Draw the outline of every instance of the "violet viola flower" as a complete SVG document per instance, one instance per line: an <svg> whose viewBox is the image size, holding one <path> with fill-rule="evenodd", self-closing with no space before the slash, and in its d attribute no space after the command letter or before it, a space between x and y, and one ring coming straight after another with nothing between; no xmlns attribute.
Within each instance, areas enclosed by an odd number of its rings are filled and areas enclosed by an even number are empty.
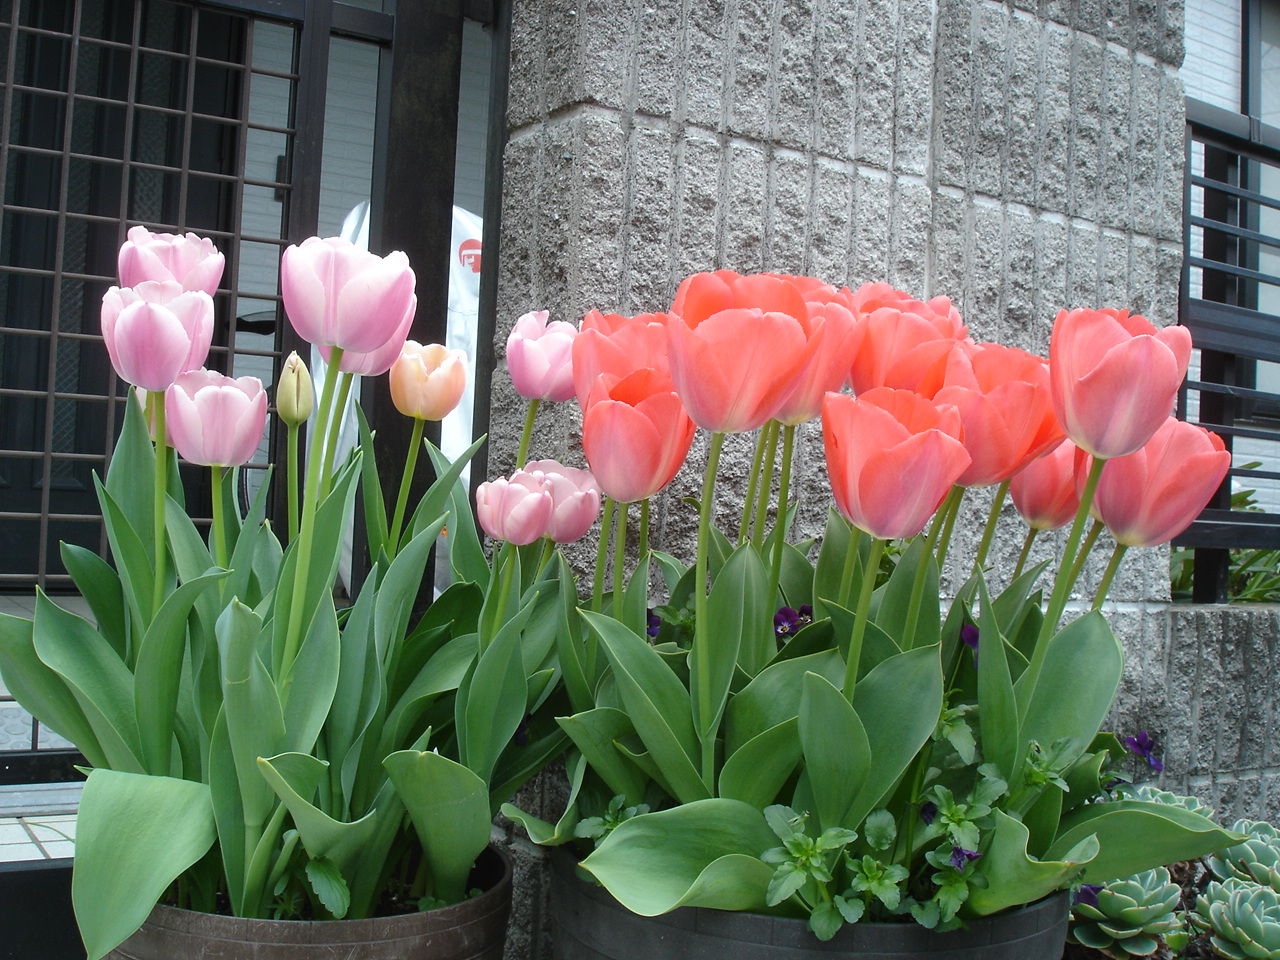
<svg viewBox="0 0 1280 960"><path fill-rule="evenodd" d="M979 638L979 631L976 625L970 624L966 624L961 627L959 636L961 641L972 650L975 669L977 666L978 660Z"/></svg>
<svg viewBox="0 0 1280 960"><path fill-rule="evenodd" d="M958 871L963 871L968 864L980 858L982 854L975 851L967 850L959 846L954 846L950 859L951 865Z"/></svg>
<svg viewBox="0 0 1280 960"><path fill-rule="evenodd" d="M646 612L646 635L651 638L655 638L659 635L662 619L655 614L653 608L648 608Z"/></svg>
<svg viewBox="0 0 1280 960"><path fill-rule="evenodd" d="M1122 742L1130 751L1146 760L1151 769L1158 773L1163 771L1164 766L1160 758L1155 754L1156 742L1146 730L1140 730L1137 735L1122 738Z"/></svg>
<svg viewBox="0 0 1280 960"><path fill-rule="evenodd" d="M812 607L806 603L797 610L787 606L781 607L774 616L775 636L780 639L791 636L807 625L812 622Z"/></svg>
<svg viewBox="0 0 1280 960"><path fill-rule="evenodd" d="M1104 886L1100 884L1082 884L1077 890L1073 897L1073 904L1083 904L1095 907L1098 905L1098 894Z"/></svg>
<svg viewBox="0 0 1280 960"><path fill-rule="evenodd" d="M938 811L937 805L930 800L921 806L919 815L922 821L927 825L931 825L937 817Z"/></svg>

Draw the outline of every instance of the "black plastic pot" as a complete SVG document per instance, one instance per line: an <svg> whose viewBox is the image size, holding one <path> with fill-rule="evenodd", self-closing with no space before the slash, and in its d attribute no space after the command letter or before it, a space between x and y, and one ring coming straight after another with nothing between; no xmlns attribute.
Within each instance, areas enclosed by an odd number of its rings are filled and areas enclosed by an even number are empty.
<svg viewBox="0 0 1280 960"><path fill-rule="evenodd" d="M820 960L842 957L870 960L1061 960L1067 928L1068 898L1064 891L1036 903L975 921L966 930L938 933L911 923L861 923L843 928L831 941L817 941L803 920L697 908L681 908L659 917L642 917L629 913L602 888L579 878L569 857L553 857L552 910L556 960Z"/></svg>
<svg viewBox="0 0 1280 960"><path fill-rule="evenodd" d="M479 859L471 880L487 891L472 899L437 910L372 919L308 922L247 919L195 912L158 905L140 930L109 955L107 960L502 960L511 896L511 865L506 853L491 847Z"/></svg>

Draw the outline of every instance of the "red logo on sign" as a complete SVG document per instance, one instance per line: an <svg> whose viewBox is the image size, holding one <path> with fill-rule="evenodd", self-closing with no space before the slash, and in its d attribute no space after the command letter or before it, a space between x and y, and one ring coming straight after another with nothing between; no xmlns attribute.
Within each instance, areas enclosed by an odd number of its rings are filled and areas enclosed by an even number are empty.
<svg viewBox="0 0 1280 960"><path fill-rule="evenodd" d="M469 266L474 273L481 273L481 256L482 246L481 241L474 239L468 239L461 243L458 250L458 260L464 266Z"/></svg>

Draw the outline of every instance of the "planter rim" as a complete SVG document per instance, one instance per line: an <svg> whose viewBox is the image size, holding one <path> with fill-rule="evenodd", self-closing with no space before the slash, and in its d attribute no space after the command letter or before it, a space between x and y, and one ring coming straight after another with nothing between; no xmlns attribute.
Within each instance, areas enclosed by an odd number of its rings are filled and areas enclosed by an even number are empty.
<svg viewBox="0 0 1280 960"><path fill-rule="evenodd" d="M466 918L477 919L508 910L513 867L509 855L503 848L491 843L477 859L477 864L486 857L497 858L501 872L496 882L477 897L432 910L360 919L328 920L278 920L238 917L200 912L158 903L145 922L146 926L183 932L198 932L203 935L230 940L252 940L259 943L325 944L360 943L376 940L406 939L455 927Z"/></svg>

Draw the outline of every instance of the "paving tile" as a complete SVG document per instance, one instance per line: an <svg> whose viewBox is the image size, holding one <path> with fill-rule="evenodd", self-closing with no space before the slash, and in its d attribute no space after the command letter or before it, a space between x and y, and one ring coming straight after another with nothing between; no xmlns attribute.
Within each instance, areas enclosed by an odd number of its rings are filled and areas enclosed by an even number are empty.
<svg viewBox="0 0 1280 960"><path fill-rule="evenodd" d="M61 821L57 822L43 821L35 821L28 819L26 823L39 843L46 845L59 842L67 842L74 839L74 822Z"/></svg>
<svg viewBox="0 0 1280 960"><path fill-rule="evenodd" d="M74 843L63 840L51 843L41 843L44 851L50 859L57 859L70 858L74 857L75 847Z"/></svg>
<svg viewBox="0 0 1280 960"><path fill-rule="evenodd" d="M0 862L21 862L48 859L34 842L0 845Z"/></svg>
<svg viewBox="0 0 1280 960"><path fill-rule="evenodd" d="M22 825L16 820L5 819L0 821L0 845L30 841L30 836Z"/></svg>

